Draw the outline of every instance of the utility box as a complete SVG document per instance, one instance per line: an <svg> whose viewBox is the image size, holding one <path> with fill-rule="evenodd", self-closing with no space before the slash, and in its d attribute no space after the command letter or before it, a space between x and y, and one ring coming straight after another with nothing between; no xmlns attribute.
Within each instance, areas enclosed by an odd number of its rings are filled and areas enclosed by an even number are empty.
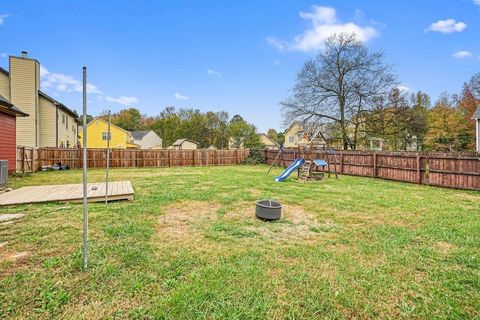
<svg viewBox="0 0 480 320"><path fill-rule="evenodd" d="M0 186L2 186L6 184L7 183L8 175L8 160L0 160Z"/></svg>

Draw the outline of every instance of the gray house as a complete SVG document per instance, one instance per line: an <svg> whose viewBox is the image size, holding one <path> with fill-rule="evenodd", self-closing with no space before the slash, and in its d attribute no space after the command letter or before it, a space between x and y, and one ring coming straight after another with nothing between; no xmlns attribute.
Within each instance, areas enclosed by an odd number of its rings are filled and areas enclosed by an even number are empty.
<svg viewBox="0 0 480 320"><path fill-rule="evenodd" d="M478 107L476 111L474 113L472 117L476 122L476 150L479 154L480 152L480 107Z"/></svg>
<svg viewBox="0 0 480 320"><path fill-rule="evenodd" d="M142 149L161 149L162 147L162 140L154 131L150 130L151 131L137 131L131 132L132 138L133 136L134 143L140 145L141 150Z"/></svg>

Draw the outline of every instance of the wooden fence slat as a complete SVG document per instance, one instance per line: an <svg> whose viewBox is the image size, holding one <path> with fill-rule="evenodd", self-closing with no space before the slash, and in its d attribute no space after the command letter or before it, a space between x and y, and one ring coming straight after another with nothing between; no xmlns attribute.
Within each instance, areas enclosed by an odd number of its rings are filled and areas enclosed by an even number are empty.
<svg viewBox="0 0 480 320"><path fill-rule="evenodd" d="M334 166L340 174L369 177L415 183L461 189L480 190L480 155L474 155L467 153L438 153L378 152L346 151L336 151L337 161L333 161L332 152L320 151L314 151L312 156L317 159L325 159L330 165L325 170L317 169L323 171L331 171ZM308 158L308 153L300 148L293 149L284 149L281 160L276 163L281 166L291 164L296 157ZM271 164L279 151L273 150L265 150L263 155L266 160L267 164Z"/></svg>

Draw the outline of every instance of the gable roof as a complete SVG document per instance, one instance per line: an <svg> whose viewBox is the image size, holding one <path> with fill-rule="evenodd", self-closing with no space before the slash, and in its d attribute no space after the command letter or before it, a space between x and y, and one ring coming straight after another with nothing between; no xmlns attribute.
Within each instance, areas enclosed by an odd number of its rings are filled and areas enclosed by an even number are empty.
<svg viewBox="0 0 480 320"><path fill-rule="evenodd" d="M480 119L480 108L479 106L473 114L471 119Z"/></svg>
<svg viewBox="0 0 480 320"><path fill-rule="evenodd" d="M159 136L152 130L147 130L143 131L132 131L131 133L132 137L136 140L140 140L144 138L148 133L152 132L156 135ZM159 138L161 139L160 136Z"/></svg>
<svg viewBox="0 0 480 320"><path fill-rule="evenodd" d="M263 136L267 139L273 144L271 145L279 146L279 144L275 141L270 138L264 133L260 133L259 136Z"/></svg>
<svg viewBox="0 0 480 320"><path fill-rule="evenodd" d="M0 97L0 111L17 116L21 116L23 117L30 116L19 109L4 97L1 94Z"/></svg>
<svg viewBox="0 0 480 320"><path fill-rule="evenodd" d="M293 122L292 122L290 126L284 131L284 135L285 134L295 125L299 125L300 128L298 129L300 129L299 132L304 131L305 131L305 130L300 122L296 121L295 121Z"/></svg>
<svg viewBox="0 0 480 320"><path fill-rule="evenodd" d="M107 124L109 122L104 119L100 117L102 116L98 116L93 119L87 124L87 128L93 123L98 120L99 120ZM125 133L130 134L130 132L110 122L111 127L113 127L125 132ZM79 132L83 131L83 128L79 128Z"/></svg>
<svg viewBox="0 0 480 320"><path fill-rule="evenodd" d="M183 144L183 143L187 141L195 144L199 145L199 143L195 141L188 139L178 139L171 145L174 146L179 146Z"/></svg>

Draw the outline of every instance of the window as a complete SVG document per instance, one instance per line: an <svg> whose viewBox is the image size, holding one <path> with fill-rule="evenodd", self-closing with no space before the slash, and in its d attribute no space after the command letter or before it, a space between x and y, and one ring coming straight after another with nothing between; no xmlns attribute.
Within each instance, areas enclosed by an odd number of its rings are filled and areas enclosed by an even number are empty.
<svg viewBox="0 0 480 320"><path fill-rule="evenodd" d="M290 144L292 144L296 141L294 139L296 138L292 135L293 136L289 136L288 140Z"/></svg>
<svg viewBox="0 0 480 320"><path fill-rule="evenodd" d="M111 132L110 134L107 132L102 132L102 140L107 140L111 140ZM108 139L107 138L108 136Z"/></svg>
<svg viewBox="0 0 480 320"><path fill-rule="evenodd" d="M65 114L62 114L62 124L66 123L65 122Z"/></svg>
<svg viewBox="0 0 480 320"><path fill-rule="evenodd" d="M66 130L68 130L68 117L66 117Z"/></svg>

